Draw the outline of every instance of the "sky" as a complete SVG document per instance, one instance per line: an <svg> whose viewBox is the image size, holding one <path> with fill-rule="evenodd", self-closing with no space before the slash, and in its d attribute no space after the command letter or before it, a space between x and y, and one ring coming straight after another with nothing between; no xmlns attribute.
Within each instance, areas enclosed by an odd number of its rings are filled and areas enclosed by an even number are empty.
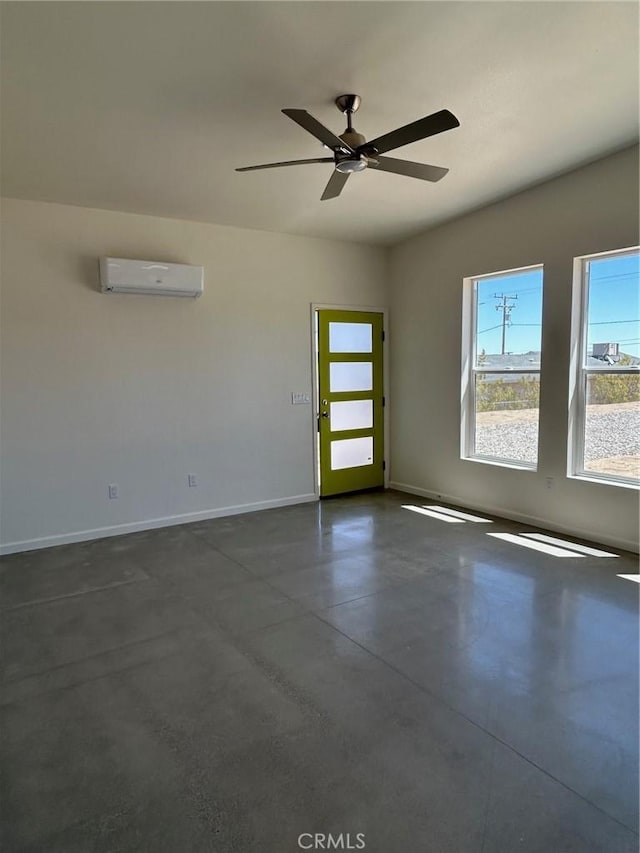
<svg viewBox="0 0 640 853"><path fill-rule="evenodd" d="M502 295L507 295L507 305L511 306L506 334L505 352L522 353L541 350L542 285L543 273L542 269L533 269L512 275L478 280L477 348L478 354L484 349L487 354L501 353L503 310L496 307L505 304ZM640 258L637 254L623 257L595 259L589 263L589 319L588 352L593 343L619 343L621 352L640 357Z"/></svg>
<svg viewBox="0 0 640 853"><path fill-rule="evenodd" d="M594 260L589 263L589 319L588 352L592 343L619 342L621 351L636 356L640 356L640 282L639 255L618 258Z"/></svg>

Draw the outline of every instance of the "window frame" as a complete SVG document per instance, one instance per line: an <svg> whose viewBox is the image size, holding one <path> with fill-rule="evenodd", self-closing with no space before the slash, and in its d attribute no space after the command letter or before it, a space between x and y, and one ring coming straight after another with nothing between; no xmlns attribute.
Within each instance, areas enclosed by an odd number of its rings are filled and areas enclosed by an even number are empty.
<svg viewBox="0 0 640 853"><path fill-rule="evenodd" d="M567 474L569 478L640 490L640 479L586 470L584 462L587 394L587 383L589 375L640 375L640 366L630 367L615 367L611 365L600 367L587 366L589 289L588 284L588 263L593 260L609 257L621 257L638 254L640 250L640 246L624 248L574 257L571 326L571 361L569 393L569 416Z"/></svg>
<svg viewBox="0 0 640 853"><path fill-rule="evenodd" d="M475 453L476 421L476 377L477 373L537 375L540 383L541 367L533 368L477 368L477 337L476 333L477 317L477 282L488 279L497 279L510 277L516 274L537 270L542 271L542 297L544 305L544 263L538 263L486 274L464 277L463 284L462 317L461 404L461 451L460 458L465 461L470 461L525 471L536 472L539 464L539 454L537 453L535 463ZM538 418L538 440L539 438L540 416Z"/></svg>

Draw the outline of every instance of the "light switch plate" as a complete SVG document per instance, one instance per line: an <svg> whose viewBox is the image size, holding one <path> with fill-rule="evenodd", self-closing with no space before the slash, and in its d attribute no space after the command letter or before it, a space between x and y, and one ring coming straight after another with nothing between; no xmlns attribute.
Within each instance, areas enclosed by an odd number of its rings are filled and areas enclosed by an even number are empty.
<svg viewBox="0 0 640 853"><path fill-rule="evenodd" d="M303 405L311 403L311 395L307 393L303 392L291 392L291 401L292 405Z"/></svg>

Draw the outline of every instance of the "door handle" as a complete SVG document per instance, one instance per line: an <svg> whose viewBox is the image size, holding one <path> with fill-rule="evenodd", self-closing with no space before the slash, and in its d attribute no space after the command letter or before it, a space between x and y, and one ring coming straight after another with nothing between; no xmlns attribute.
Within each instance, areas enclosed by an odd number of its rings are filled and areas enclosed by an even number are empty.
<svg viewBox="0 0 640 853"><path fill-rule="evenodd" d="M321 417L327 419L329 418L329 413L326 411L322 412L321 411Z"/></svg>

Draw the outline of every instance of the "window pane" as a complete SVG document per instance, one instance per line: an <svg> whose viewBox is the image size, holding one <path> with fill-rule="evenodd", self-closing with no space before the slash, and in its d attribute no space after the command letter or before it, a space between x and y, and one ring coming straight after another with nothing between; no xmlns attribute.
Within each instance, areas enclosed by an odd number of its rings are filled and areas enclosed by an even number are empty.
<svg viewBox="0 0 640 853"><path fill-rule="evenodd" d="M356 401L335 402L330 404L330 422L332 431L339 431L343 430L371 428L373 425L373 400L360 400Z"/></svg>
<svg viewBox="0 0 640 853"><path fill-rule="evenodd" d="M336 470L373 464L373 437L365 437L360 438L331 441L331 469Z"/></svg>
<svg viewBox="0 0 640 853"><path fill-rule="evenodd" d="M348 352L354 352L372 353L372 323L357 323L329 322L329 351L333 353Z"/></svg>
<svg viewBox="0 0 640 853"><path fill-rule="evenodd" d="M476 402L474 451L476 455L488 456L504 460L535 464L537 460L540 374L524 374L512 375L479 373L475 375L475 390Z"/></svg>
<svg viewBox="0 0 640 853"><path fill-rule="evenodd" d="M330 365L330 392L367 391L373 389L372 362L332 362Z"/></svg>
<svg viewBox="0 0 640 853"><path fill-rule="evenodd" d="M480 367L539 369L540 363L542 311L542 291L543 269L537 268L511 274L480 279L475 282L476 304L475 330L476 334L476 366Z"/></svg>
<svg viewBox="0 0 640 853"><path fill-rule="evenodd" d="M636 253L621 256L596 259L587 262L588 309L587 326L587 348L586 367L602 367L607 364L621 366L640 364L640 275L639 271L640 253Z"/></svg>
<svg viewBox="0 0 640 853"><path fill-rule="evenodd" d="M640 375L591 374L587 377L584 449L584 470L600 474L608 474L613 476L640 479Z"/></svg>

